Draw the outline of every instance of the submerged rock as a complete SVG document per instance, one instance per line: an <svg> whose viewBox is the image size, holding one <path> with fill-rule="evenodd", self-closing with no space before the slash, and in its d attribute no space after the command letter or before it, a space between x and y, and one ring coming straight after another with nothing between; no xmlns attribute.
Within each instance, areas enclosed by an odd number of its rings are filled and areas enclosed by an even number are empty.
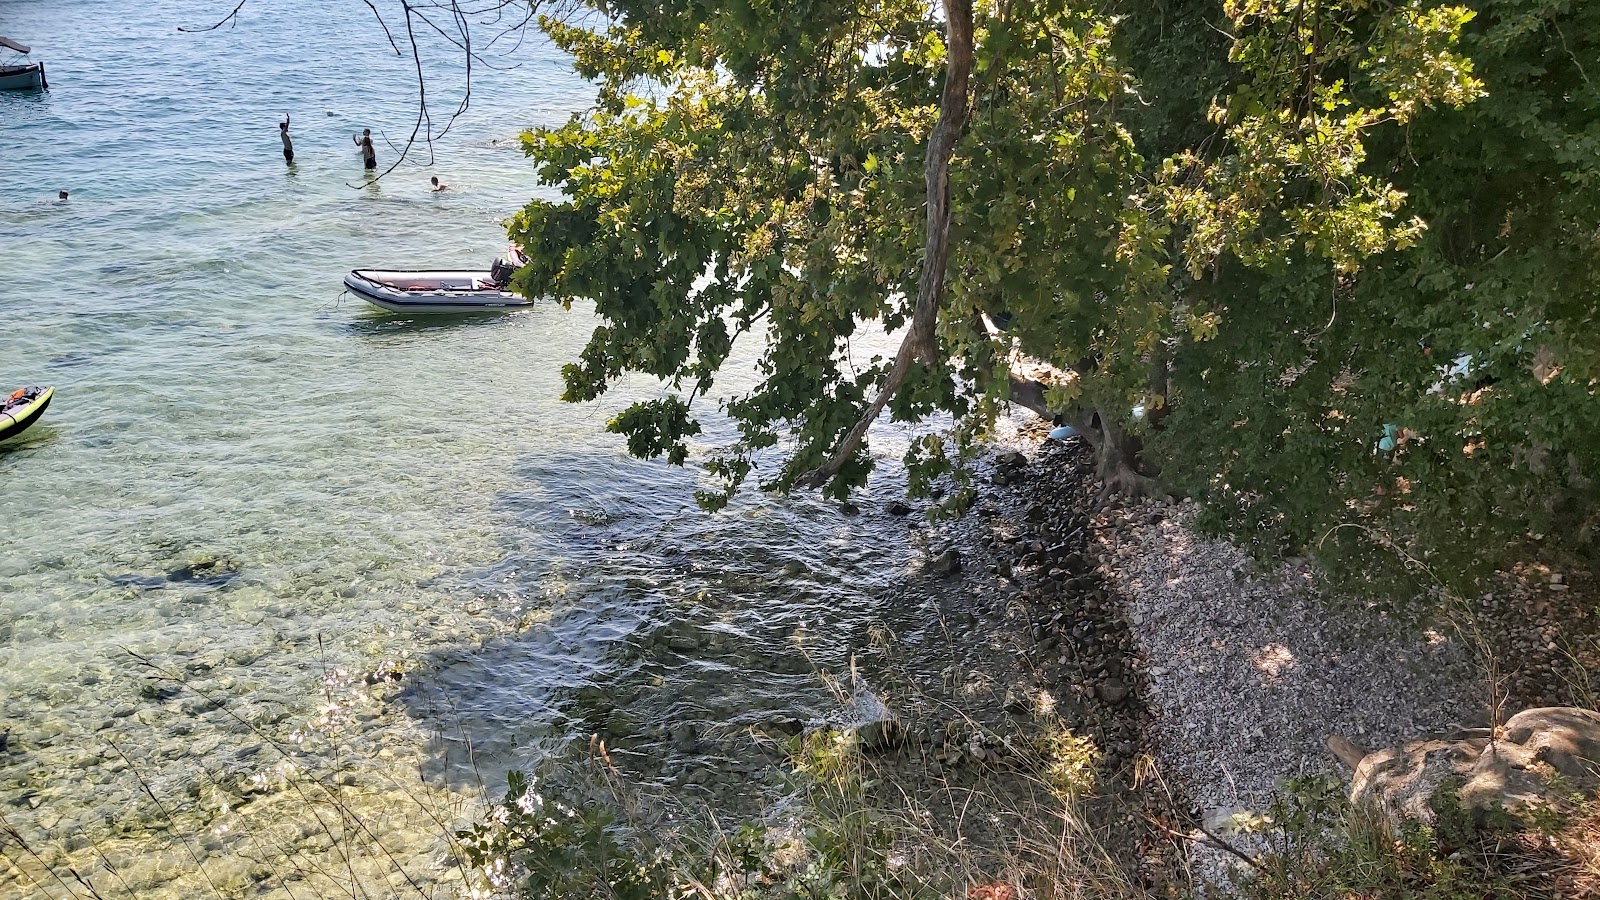
<svg viewBox="0 0 1600 900"><path fill-rule="evenodd" d="M186 565L177 567L169 571L166 576L166 581L179 584L192 583L209 587L218 587L228 584L239 576L238 567L228 560L214 557L202 557Z"/></svg>
<svg viewBox="0 0 1600 900"><path fill-rule="evenodd" d="M935 575L950 576L961 572L961 562L959 552L953 547L945 550L931 559L928 565L928 570Z"/></svg>
<svg viewBox="0 0 1600 900"><path fill-rule="evenodd" d="M668 731L668 739L673 749L685 753L693 752L698 744L698 737L697 730L692 723L679 722L671 726Z"/></svg>
<svg viewBox="0 0 1600 900"><path fill-rule="evenodd" d="M897 716L880 696L868 688L861 679L856 677L850 703L851 721L841 728L841 732L854 736L860 748L867 752L881 752L898 743L903 730Z"/></svg>

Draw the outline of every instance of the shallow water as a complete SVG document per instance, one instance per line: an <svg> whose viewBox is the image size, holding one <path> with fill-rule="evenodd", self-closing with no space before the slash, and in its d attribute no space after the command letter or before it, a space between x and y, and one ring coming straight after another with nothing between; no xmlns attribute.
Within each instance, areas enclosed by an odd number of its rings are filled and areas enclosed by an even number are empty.
<svg viewBox="0 0 1600 900"><path fill-rule="evenodd" d="M30 44L47 66L51 92L0 96L0 385L56 384L57 396L43 423L0 447L0 807L40 857L6 846L0 894L71 896L44 868L72 864L113 886L108 895L193 896L213 886L319 897L405 869L433 891L452 891L437 836L508 768L529 767L598 728L637 748L643 778L661 774L660 725L692 721L708 734L778 711L803 715L827 704L810 669L843 667L877 621L919 616L893 599L912 557L901 519L845 513L821 501L747 498L716 517L693 507L694 472L629 459L602 423L627 398L660 390L641 378L601 404L559 404L559 366L581 348L593 319L550 307L489 319L404 320L339 297L341 273L359 265L483 266L505 245L501 221L536 190L513 137L525 126L563 121L591 96L556 51L531 39L474 81L472 107L435 146L375 185L365 185L350 133L372 126L385 167L414 115L411 60L393 57L363 3L283 0L247 4L237 26L195 36L176 29L216 19L233 4L0 0L0 31ZM346 819L386 823L389 845L349 852L326 823L310 825L295 774L345 789ZM290 112L298 164L283 165L275 123ZM459 86L442 73L429 89L447 111ZM438 62L449 50L433 40L423 55ZM455 189L430 195L430 173Z"/></svg>

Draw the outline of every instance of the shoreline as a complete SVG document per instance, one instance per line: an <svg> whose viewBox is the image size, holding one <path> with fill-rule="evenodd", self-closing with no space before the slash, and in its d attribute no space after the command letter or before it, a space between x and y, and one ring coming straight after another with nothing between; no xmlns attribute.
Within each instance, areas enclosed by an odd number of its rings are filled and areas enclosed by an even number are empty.
<svg viewBox="0 0 1600 900"><path fill-rule="evenodd" d="M1336 735L1374 749L1489 721L1483 676L1464 640L1354 604L1330 602L1303 562L1262 568L1231 544L1195 534L1190 503L1137 502L1094 507L1093 465L1082 442L1045 441L1043 425L1029 423L1000 436L976 466L978 496L966 514L950 522L929 523L908 502L882 494L847 516L905 523L914 555L878 592L886 617L870 627L827 635L847 642L849 665L825 670L798 648L765 668L832 693L838 708L818 716L816 702L796 693L788 709L739 709L718 721L647 720L646 707L597 687L576 692L561 708L592 725L588 758L616 756L627 791L659 822L768 823L796 814L788 772L806 735L849 735L861 747L869 808L915 830L974 889L1052 877L1092 881L1105 896L1152 896L1224 884L1241 864L1206 833L1256 847L1238 827L1258 818L1292 775L1321 774L1349 782L1326 745ZM1512 704L1570 699L1547 677L1560 646L1544 637L1561 611L1581 609L1584 593L1544 574L1485 602L1482 622L1527 657L1500 677L1508 685L1543 684L1546 693L1510 692ZM729 652L726 634L681 612L640 634L641 654L662 664L706 664ZM439 672L352 675L345 710L358 718L380 715L439 676ZM473 882L458 853L441 858L431 844L455 843L422 825L398 853L428 867L427 880L447 891ZM182 878L183 856L171 839L203 838L180 831L158 838L165 849L145 860L120 847L111 854L136 883L153 885ZM205 868L233 886L284 877L284 871L204 841ZM206 790L200 804L281 806L294 776L285 771L283 785ZM332 805L364 801L369 779L343 769L309 776ZM477 814L453 805L451 821L475 823L499 801L501 784L484 784ZM303 830L282 839L343 853L338 834ZM419 761L422 791L441 787L442 763ZM544 767L578 773L582 741ZM374 858L376 883L397 877L387 862ZM205 711L209 698L165 698ZM467 658L490 663L496 652L482 646ZM1543 610L1515 628L1521 609Z"/></svg>
<svg viewBox="0 0 1600 900"><path fill-rule="evenodd" d="M961 571L944 575L950 615L991 650L968 661L996 667L992 677L942 720L914 707L902 768L926 767L901 783L949 792L948 779L962 767L987 766L993 786L1030 766L1001 748L1042 723L1037 707L1018 701L1026 690L1053 697L1059 713L1099 750L1094 787L1085 798L1095 826L1122 849L1116 861L1129 883L1145 891L1172 884L1227 889L1244 864L1215 838L1258 850L1261 837L1249 834L1295 778L1321 777L1348 790L1350 774L1329 747L1339 737L1369 751L1449 734L1537 705L1593 703L1586 676L1600 671L1600 645L1578 589L1540 565L1509 574L1503 591L1478 600L1468 628L1449 629L1444 621L1402 617L1333 595L1304 559L1261 565L1228 541L1201 536L1193 527L1194 503L1121 500L1093 510L1093 470L1085 447L1044 440L1044 427L1031 423L999 439L979 467L980 495L966 515L951 524L922 526L929 568L949 567L952 548ZM949 721L965 722L956 741Z"/></svg>

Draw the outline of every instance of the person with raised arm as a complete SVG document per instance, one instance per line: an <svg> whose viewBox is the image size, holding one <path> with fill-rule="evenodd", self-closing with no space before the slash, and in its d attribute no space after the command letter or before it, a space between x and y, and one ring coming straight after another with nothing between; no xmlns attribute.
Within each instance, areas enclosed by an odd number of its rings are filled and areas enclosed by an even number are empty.
<svg viewBox="0 0 1600 900"><path fill-rule="evenodd" d="M353 141L360 149L363 158L364 168L368 170L373 170L377 168L375 152L371 136L370 128L365 128L360 136L353 136Z"/></svg>

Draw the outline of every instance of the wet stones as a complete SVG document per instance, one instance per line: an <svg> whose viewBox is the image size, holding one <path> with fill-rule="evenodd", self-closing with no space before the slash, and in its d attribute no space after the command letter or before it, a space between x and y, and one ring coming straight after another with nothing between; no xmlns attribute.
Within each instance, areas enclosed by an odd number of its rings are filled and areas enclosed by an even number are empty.
<svg viewBox="0 0 1600 900"><path fill-rule="evenodd" d="M932 574L942 577L949 577L959 573L962 569L961 555L955 547L950 547L931 558L928 564L928 571Z"/></svg>
<svg viewBox="0 0 1600 900"><path fill-rule="evenodd" d="M1139 755L1148 714L1139 699L1136 652L1119 597L1106 590L1090 552L1090 521L1084 510L1090 488L1079 469L1093 470L1074 448L1047 449L1017 489L1021 514L1018 532L996 546L1015 562L1014 577L1022 583L1019 595L1028 612L1026 654L1036 667L1035 678L1074 706L1074 730L1093 735L1102 753L1101 766L1111 772L1131 763ZM1007 697L1005 710L1013 714L1022 706L1014 694Z"/></svg>
<svg viewBox="0 0 1600 900"><path fill-rule="evenodd" d="M669 744L675 751L683 753L693 753L699 744L698 731L692 723L680 722L669 726L666 736Z"/></svg>
<svg viewBox="0 0 1600 900"><path fill-rule="evenodd" d="M239 577L239 568L228 559L211 556L202 556L185 565L174 568L167 573L166 581L178 584L194 584L207 587L219 587L227 584Z"/></svg>

